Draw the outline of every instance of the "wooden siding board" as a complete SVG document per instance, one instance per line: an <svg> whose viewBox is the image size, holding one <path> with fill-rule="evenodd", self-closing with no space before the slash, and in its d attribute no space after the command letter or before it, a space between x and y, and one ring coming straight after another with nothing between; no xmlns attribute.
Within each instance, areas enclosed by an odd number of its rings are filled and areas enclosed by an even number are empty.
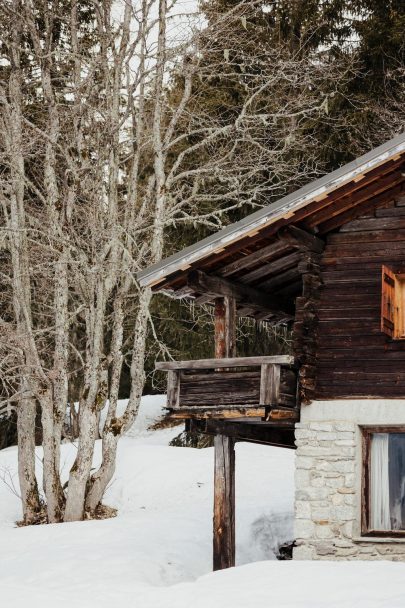
<svg viewBox="0 0 405 608"><path fill-rule="evenodd" d="M392 203L388 208L378 209L369 216L354 220L342 227L339 232L328 235L321 261L322 284L317 312L319 320L316 359L316 391L314 396L318 399L374 397L379 398L405 398L405 340L394 340L381 331L381 271L383 264L392 268L397 272L405 266L405 229L404 206Z"/></svg>

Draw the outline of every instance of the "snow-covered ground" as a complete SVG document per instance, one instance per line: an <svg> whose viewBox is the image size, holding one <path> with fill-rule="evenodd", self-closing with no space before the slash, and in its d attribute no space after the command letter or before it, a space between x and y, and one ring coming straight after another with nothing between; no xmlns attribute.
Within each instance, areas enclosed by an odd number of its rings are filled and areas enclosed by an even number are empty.
<svg viewBox="0 0 405 608"><path fill-rule="evenodd" d="M394 563L331 563L277 562L275 556L278 545L292 539L293 481L293 451L241 443L236 445L237 539L237 562L241 567L211 574L211 543L213 450L168 447L169 440L180 432L181 427L150 432L146 428L160 415L163 397L145 397L137 422L120 444L116 476L107 493L105 503L118 508L120 514L115 519L15 529L14 522L21 517L19 501L6 484L0 482L0 606L40 608L74 606L78 608L229 608L233 607L316 608L320 607L397 608L405 606L405 565ZM10 485L16 482L16 449L0 450L0 473ZM62 448L62 461L66 475L74 457L75 446L66 443ZM100 457L100 444L94 461L96 466ZM42 454L38 450L38 472Z"/></svg>

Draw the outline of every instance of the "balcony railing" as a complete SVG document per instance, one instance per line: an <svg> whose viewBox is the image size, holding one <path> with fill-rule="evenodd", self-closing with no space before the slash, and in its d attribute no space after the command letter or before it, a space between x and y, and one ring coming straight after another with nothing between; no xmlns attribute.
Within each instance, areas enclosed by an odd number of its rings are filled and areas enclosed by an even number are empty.
<svg viewBox="0 0 405 608"><path fill-rule="evenodd" d="M264 420L279 419L298 419L297 390L297 372L293 356L270 356L212 359L175 362L158 362L155 369L167 372L167 407L174 418L224 418L259 417Z"/></svg>

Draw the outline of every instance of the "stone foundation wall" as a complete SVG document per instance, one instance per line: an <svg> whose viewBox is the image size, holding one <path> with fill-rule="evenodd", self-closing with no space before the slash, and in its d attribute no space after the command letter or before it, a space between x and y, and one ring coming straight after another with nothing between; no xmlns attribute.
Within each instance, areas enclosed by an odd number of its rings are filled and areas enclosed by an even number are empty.
<svg viewBox="0 0 405 608"><path fill-rule="evenodd" d="M295 529L296 547L294 551L294 559L388 559L398 561L405 561L405 539L374 539L360 540L361 484L362 457L361 452L361 436L358 417L348 409L350 420L311 420L311 411L302 416L302 422L296 426L296 461L295 484L296 491L295 512ZM375 423L369 415L361 424L382 424L379 420Z"/></svg>

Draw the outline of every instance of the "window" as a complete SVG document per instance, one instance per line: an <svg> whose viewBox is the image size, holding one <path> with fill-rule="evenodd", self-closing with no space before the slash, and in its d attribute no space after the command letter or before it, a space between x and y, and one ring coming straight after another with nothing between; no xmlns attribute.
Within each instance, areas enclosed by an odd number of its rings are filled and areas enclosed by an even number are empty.
<svg viewBox="0 0 405 608"><path fill-rule="evenodd" d="M382 266L382 287L381 310L381 330L392 338L397 339L405 339L405 273L395 273L386 266Z"/></svg>
<svg viewBox="0 0 405 608"><path fill-rule="evenodd" d="M362 508L363 515L362 528L363 534L379 536L392 536L405 535L405 429L399 429L394 427L389 429L385 428L363 429L364 447L363 503Z"/></svg>

